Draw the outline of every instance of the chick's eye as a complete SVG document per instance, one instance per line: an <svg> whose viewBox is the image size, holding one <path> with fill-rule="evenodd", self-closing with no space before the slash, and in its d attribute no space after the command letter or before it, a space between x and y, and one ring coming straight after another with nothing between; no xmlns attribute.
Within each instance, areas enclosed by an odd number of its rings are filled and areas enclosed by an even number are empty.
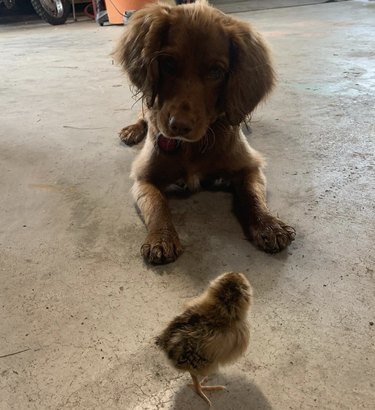
<svg viewBox="0 0 375 410"><path fill-rule="evenodd" d="M207 77L212 80L219 81L217 80L221 80L224 78L225 74L224 70L220 67L219 66L215 66L210 68L207 74Z"/></svg>
<svg viewBox="0 0 375 410"><path fill-rule="evenodd" d="M169 75L174 76L177 74L177 61L174 59L170 57L166 57L168 58L163 58L160 62L160 67L162 72Z"/></svg>

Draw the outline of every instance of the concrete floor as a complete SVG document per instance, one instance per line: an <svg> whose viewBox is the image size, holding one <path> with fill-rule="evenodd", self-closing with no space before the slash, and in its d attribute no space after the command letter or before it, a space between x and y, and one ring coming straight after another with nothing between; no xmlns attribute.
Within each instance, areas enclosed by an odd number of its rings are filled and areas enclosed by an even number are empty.
<svg viewBox="0 0 375 410"><path fill-rule="evenodd" d="M176 373L153 346L153 338L188 299L201 291L209 281L226 270L244 271L255 288L251 346L243 359L212 377L212 382L226 383L228 391L211 395L215 408L239 410L257 409L375 409L374 204L375 2L348 2L237 14L241 18L253 22L273 46L280 85L268 102L258 110L252 125L251 144L266 155L270 207L297 229L297 239L287 252L274 256L263 254L246 241L232 213L230 197L224 193L201 193L183 201L172 201L173 214L186 251L176 263L159 267L144 266L138 251L146 231L131 201L129 172L136 150L119 145L116 132L134 119L137 111L125 80L108 56L123 28L98 26L90 22L54 27L42 24L27 27L6 25L0 28L0 136L0 279L0 409L176 409L206 409L205 404L186 387L188 375Z"/></svg>

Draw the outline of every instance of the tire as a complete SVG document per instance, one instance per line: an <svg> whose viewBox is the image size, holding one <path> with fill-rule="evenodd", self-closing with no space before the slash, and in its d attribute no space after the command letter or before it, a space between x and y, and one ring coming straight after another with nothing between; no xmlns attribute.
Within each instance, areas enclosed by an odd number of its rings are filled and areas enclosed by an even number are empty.
<svg viewBox="0 0 375 410"><path fill-rule="evenodd" d="M52 25L57 25L64 24L66 21L70 11L70 4L69 0L31 0L31 4L36 12L41 18L47 22Z"/></svg>

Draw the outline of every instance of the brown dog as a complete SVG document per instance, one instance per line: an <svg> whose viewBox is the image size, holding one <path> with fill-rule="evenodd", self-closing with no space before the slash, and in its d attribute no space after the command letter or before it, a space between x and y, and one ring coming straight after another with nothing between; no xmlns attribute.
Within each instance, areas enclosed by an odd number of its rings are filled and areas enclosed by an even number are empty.
<svg viewBox="0 0 375 410"><path fill-rule="evenodd" d="M262 156L250 147L239 126L274 86L274 74L266 45L260 36L248 25L224 14L203 2L175 7L164 5L152 5L135 12L116 51L117 58L142 97L145 105L144 117L136 123L123 129L120 134L121 139L128 145L139 143L147 134L145 144L133 164L132 175L135 180L133 193L148 228L148 235L140 251L148 262L165 263L175 260L183 251L178 235L173 224L165 195L165 188L177 181L184 181L191 190L197 190L203 180L224 179L233 188L236 211L247 235L259 248L271 253L281 251L294 239L295 230L270 214L265 202L265 178L262 172Z"/></svg>

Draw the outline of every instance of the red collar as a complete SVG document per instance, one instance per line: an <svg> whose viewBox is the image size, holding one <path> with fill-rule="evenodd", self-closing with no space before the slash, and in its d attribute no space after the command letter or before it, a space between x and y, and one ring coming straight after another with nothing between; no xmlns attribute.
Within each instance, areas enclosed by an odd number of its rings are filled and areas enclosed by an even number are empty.
<svg viewBox="0 0 375 410"><path fill-rule="evenodd" d="M176 139L168 138L161 134L160 133L157 137L157 144L160 149L164 152L170 154L177 152L180 147L181 143L181 141Z"/></svg>

